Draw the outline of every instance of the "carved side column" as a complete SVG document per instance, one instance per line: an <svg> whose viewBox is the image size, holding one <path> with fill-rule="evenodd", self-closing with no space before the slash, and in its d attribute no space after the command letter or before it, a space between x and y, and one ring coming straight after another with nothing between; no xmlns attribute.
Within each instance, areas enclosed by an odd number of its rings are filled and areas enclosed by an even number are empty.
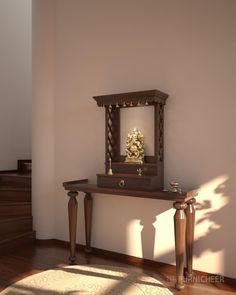
<svg viewBox="0 0 236 295"><path fill-rule="evenodd" d="M69 260L71 264L74 264L76 260L76 238L77 218L77 211L78 205L76 197L78 194L78 192L76 191L70 191L69 190L68 195L70 198L68 204L68 209L69 225L69 229L70 249L70 253Z"/></svg>
<svg viewBox="0 0 236 295"><path fill-rule="evenodd" d="M176 265L176 282L175 287L179 290L183 288L184 288L184 262L185 244L186 224L186 218L184 210L186 209L187 205L186 203L176 202L174 203L174 207L176 210L176 212L174 216L175 239L175 245Z"/></svg>
<svg viewBox="0 0 236 295"><path fill-rule="evenodd" d="M187 208L185 209L186 219L187 217L186 234L186 257L187 267L186 276L189 281L193 280L193 273L192 269L193 261L193 249L194 237L195 217L195 212L194 203L197 201L193 198L187 202Z"/></svg>
<svg viewBox="0 0 236 295"><path fill-rule="evenodd" d="M91 236L92 218L92 210L93 202L92 197L90 193L86 193L85 195L84 202L84 207L85 225L85 231L86 245L85 252L90 253L91 251Z"/></svg>

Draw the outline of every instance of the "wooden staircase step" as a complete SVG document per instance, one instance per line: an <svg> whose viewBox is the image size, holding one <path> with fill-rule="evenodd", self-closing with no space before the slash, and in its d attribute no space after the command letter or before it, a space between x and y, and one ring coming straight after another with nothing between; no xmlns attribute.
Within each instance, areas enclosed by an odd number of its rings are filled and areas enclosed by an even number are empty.
<svg viewBox="0 0 236 295"><path fill-rule="evenodd" d="M27 174L15 173L10 174L6 173L7 174L0 174L0 185L3 186L23 187L27 188L31 188L31 174Z"/></svg>
<svg viewBox="0 0 236 295"><path fill-rule="evenodd" d="M17 163L17 169L19 172L28 173L26 172L31 172L32 165L32 161L28 159L26 160L18 160Z"/></svg>
<svg viewBox="0 0 236 295"><path fill-rule="evenodd" d="M6 216L4 217L0 217L0 236L10 234L16 233L20 233L32 231L32 216L22 216L18 217L14 216Z"/></svg>
<svg viewBox="0 0 236 295"><path fill-rule="evenodd" d="M0 186L0 203L5 202L30 202L31 200L31 190L30 188L14 187L4 186Z"/></svg>
<svg viewBox="0 0 236 295"><path fill-rule="evenodd" d="M18 171L0 171L0 255L6 252L8 253L20 247L31 243L35 241L36 235L35 231L33 231L33 224L31 200L31 160L18 160Z"/></svg>
<svg viewBox="0 0 236 295"><path fill-rule="evenodd" d="M12 216L31 216L32 214L31 206L31 202L3 202L5 203L0 203L0 215L1 217Z"/></svg>
<svg viewBox="0 0 236 295"><path fill-rule="evenodd" d="M0 237L0 253L3 254L8 253L22 246L30 245L31 244L35 242L36 234L36 232L32 230L28 231L26 231L21 233L17 233L2 235Z"/></svg>

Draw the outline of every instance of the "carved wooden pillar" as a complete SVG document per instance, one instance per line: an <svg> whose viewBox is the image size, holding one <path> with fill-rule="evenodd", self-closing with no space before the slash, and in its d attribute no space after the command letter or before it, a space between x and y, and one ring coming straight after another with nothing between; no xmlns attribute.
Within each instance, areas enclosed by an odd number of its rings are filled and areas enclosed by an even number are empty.
<svg viewBox="0 0 236 295"><path fill-rule="evenodd" d="M70 191L69 190L68 195L70 198L68 204L68 209L69 225L69 229L70 249L70 254L69 259L71 264L74 264L76 260L76 238L77 218L77 212L78 204L76 198L76 197L78 194L78 192L76 191Z"/></svg>
<svg viewBox="0 0 236 295"><path fill-rule="evenodd" d="M187 221L186 228L186 257L187 267L186 276L189 281L193 280L192 261L193 263L193 250L194 234L195 218L195 214L194 203L197 201L193 198L187 202L187 207L185 210L186 217Z"/></svg>
<svg viewBox="0 0 236 295"><path fill-rule="evenodd" d="M116 106L106 106L105 125L105 156L107 166L110 158L113 161L117 161L119 160L120 150L120 109L115 107ZM106 165L106 169L108 170L108 168Z"/></svg>
<svg viewBox="0 0 236 295"><path fill-rule="evenodd" d="M164 103L159 103L154 105L155 114L154 112L155 124L154 123L155 128L155 160L157 163L157 174L159 177L159 183L160 187L163 187L164 179L164 130Z"/></svg>
<svg viewBox="0 0 236 295"><path fill-rule="evenodd" d="M174 203L174 207L176 210L176 212L174 216L175 239L175 245L176 265L176 283L175 287L179 290L183 288L184 288L184 262L185 244L186 224L186 218L184 210L186 209L187 205L186 203L176 202Z"/></svg>
<svg viewBox="0 0 236 295"><path fill-rule="evenodd" d="M91 193L85 193L84 203L84 207L85 225L85 229L86 245L85 252L90 253L91 251L91 236L92 218L92 208L93 202L92 198Z"/></svg>

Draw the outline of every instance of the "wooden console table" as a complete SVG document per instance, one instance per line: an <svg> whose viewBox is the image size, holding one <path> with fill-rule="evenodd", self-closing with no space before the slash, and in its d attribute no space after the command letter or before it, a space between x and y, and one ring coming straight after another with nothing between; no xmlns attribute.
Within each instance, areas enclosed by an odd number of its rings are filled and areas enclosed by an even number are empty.
<svg viewBox="0 0 236 295"><path fill-rule="evenodd" d="M68 205L69 225L70 249L70 258L69 256L70 263L75 263L76 259L76 238L77 216L77 210L78 204L76 198L79 192L85 192L84 204L85 224L86 252L91 253L91 236L92 214L92 193L97 193L114 195L156 199L159 200L173 201L173 206L176 210L174 217L175 239L176 272L176 283L175 285L177 289L182 289L184 286L184 254L186 250L187 269L186 274L188 281L193 278L192 264L193 258L193 246L194 234L195 214L194 205L197 192L193 191L186 193L174 193L167 191L139 191L120 189L107 188L99 187L94 184L89 184L87 179L82 180L63 182L64 189L68 191L68 196L70 197Z"/></svg>

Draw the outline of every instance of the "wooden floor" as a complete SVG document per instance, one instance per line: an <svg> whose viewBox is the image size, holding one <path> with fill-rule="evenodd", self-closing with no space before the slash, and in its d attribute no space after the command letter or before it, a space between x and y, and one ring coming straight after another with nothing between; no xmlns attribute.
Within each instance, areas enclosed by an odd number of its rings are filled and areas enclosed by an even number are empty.
<svg viewBox="0 0 236 295"><path fill-rule="evenodd" d="M58 266L67 265L69 252L65 246L52 243L47 245L36 245L30 246L8 255L0 256L0 291L17 280L18 280L28 276L45 270L54 268ZM186 285L185 289L177 292L173 287L174 283L173 278L173 268L166 267L158 271L150 266L143 268L128 265L119 261L96 255L87 255L83 253L78 253L78 263L83 264L96 264L103 265L124 266L135 270L142 271L157 278L175 294L184 295L219 295L236 294L236 290L226 284L220 283L216 284L212 283L196 283L193 285Z"/></svg>

